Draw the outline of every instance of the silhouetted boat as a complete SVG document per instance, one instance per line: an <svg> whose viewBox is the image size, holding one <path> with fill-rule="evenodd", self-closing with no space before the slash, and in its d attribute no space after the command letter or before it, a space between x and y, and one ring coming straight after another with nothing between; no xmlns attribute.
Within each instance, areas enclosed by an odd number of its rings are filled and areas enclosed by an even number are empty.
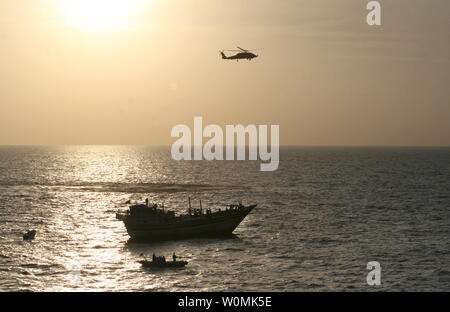
<svg viewBox="0 0 450 312"><path fill-rule="evenodd" d="M143 267L158 268L176 268L183 267L189 263L186 261L169 261L165 262L159 261L152 261L142 260L138 262L141 263Z"/></svg>
<svg viewBox="0 0 450 312"><path fill-rule="evenodd" d="M200 209L192 209L189 202L189 213L182 215L176 216L174 212L158 208L157 204L149 206L147 202L146 204L130 205L128 212L116 214L116 218L124 222L128 233L132 240L140 241L145 240L155 240L178 239L193 237L213 237L230 235L241 222L252 210L256 205L245 206L241 204L228 206L225 210L221 210L214 212L208 209L205 213L200 204Z"/></svg>
<svg viewBox="0 0 450 312"><path fill-rule="evenodd" d="M34 239L37 232L35 231L37 230L29 230L27 233L23 234L23 239L26 240L30 240Z"/></svg>

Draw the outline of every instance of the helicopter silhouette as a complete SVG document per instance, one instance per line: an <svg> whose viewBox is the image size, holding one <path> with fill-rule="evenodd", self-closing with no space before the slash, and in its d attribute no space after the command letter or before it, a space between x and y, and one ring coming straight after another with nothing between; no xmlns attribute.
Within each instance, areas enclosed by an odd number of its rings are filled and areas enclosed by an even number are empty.
<svg viewBox="0 0 450 312"><path fill-rule="evenodd" d="M250 61L252 59L258 57L258 55L253 53L248 50L244 49L240 47L236 47L240 50L226 50L218 51L221 53L222 59L233 60L246 59ZM224 53L224 51L229 51L240 52L236 54L231 56L226 56Z"/></svg>

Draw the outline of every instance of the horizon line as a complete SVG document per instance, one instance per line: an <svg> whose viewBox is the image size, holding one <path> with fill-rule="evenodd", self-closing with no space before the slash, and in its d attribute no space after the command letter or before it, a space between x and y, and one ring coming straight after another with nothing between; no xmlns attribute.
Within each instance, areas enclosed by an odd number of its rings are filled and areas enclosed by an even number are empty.
<svg viewBox="0 0 450 312"><path fill-rule="evenodd" d="M120 146L153 147L166 147L170 148L172 144L93 144L87 143L89 144L0 144L0 147L41 147L74 146ZM323 144L319 145L307 144L302 145L290 144L280 144L279 147L410 147L445 148L450 147L450 145L411 145L379 144L357 145L358 144L327 145ZM195 145L191 145L191 149L197 146ZM226 148L226 145L221 145L221 147ZM233 147L241 147L237 145L233 145ZM247 149L250 145L244 145ZM258 145L251 145L253 147L258 147ZM265 146L270 147L270 143Z"/></svg>

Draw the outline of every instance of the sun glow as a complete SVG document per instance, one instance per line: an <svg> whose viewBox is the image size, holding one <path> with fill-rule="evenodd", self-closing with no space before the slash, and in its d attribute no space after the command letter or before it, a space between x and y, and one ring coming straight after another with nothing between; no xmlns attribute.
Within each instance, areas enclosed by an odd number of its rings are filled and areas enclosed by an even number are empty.
<svg viewBox="0 0 450 312"><path fill-rule="evenodd" d="M136 21L139 11L143 6L145 0L62 0L64 9L66 16L66 21L69 26L80 28L100 30L105 30L126 29L134 26L138 23Z"/></svg>

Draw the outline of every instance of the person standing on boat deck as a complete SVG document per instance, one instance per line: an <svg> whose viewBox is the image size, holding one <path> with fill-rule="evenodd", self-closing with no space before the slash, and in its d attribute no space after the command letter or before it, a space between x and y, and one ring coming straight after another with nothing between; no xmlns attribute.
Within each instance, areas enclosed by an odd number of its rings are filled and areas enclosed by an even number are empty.
<svg viewBox="0 0 450 312"><path fill-rule="evenodd" d="M156 262L156 256L154 252L152 258L153 262Z"/></svg>
<svg viewBox="0 0 450 312"><path fill-rule="evenodd" d="M173 252L172 258L173 256L173 260L175 263L177 256L175 254L175 252Z"/></svg>
<svg viewBox="0 0 450 312"><path fill-rule="evenodd" d="M149 201L149 199L147 197L145 201L146 203L147 208L148 207Z"/></svg>

